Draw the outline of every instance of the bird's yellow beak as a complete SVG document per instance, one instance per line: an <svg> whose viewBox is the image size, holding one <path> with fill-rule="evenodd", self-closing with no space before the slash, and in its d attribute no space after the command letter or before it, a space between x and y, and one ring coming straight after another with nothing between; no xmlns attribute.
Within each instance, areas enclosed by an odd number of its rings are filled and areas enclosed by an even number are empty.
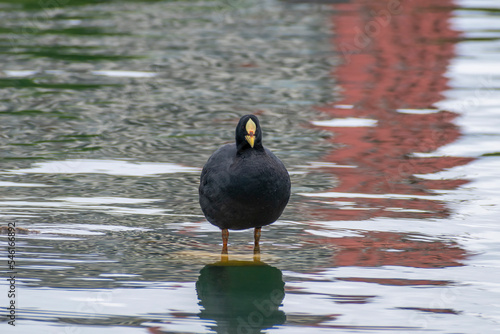
<svg viewBox="0 0 500 334"><path fill-rule="evenodd" d="M250 118L246 124L246 130L248 135L245 136L245 138L252 148L254 147L256 130L256 125L252 120Z"/></svg>

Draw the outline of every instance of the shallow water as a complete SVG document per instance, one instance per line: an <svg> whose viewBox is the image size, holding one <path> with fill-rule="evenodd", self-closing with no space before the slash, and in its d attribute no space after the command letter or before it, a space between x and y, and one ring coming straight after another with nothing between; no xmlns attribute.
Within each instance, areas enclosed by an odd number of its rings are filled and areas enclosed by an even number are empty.
<svg viewBox="0 0 500 334"><path fill-rule="evenodd" d="M499 264L500 170L500 7L494 0L426 1L347 1L335 4L264 1L255 2L155 1L63 1L47 3L0 1L0 226L15 222L20 229L16 236L16 299L8 298L9 283L4 279L0 284L0 310L4 315L11 299L16 303L16 327L1 322L1 333L407 333L500 333L500 268ZM258 113L263 126L265 144L283 160L292 177L292 198L280 221L263 229L260 261L252 257L252 231L230 233L229 262L220 262L221 232L206 222L198 206L197 189L200 168L217 147L233 140L234 125L243 113ZM8 235L1 234L2 276L10 276L7 260Z"/></svg>

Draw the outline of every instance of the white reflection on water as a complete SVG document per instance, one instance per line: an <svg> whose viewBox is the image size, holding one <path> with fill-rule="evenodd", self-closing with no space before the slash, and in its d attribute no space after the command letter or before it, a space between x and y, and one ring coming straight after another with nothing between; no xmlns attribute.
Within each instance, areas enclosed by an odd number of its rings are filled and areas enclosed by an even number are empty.
<svg viewBox="0 0 500 334"><path fill-rule="evenodd" d="M104 71L93 71L90 73L97 75L107 76L112 77L120 77L139 78L149 78L154 77L158 74L154 72L131 71L130 71L108 70Z"/></svg>
<svg viewBox="0 0 500 334"><path fill-rule="evenodd" d="M151 162L140 162L117 160L104 160L82 159L71 159L62 161L54 161L35 163L32 168L12 170L7 171L7 173L16 174L72 174L102 174L126 176L158 176L162 174L175 173L197 173L202 170L194 167L188 167L173 163Z"/></svg>
<svg viewBox="0 0 500 334"><path fill-rule="evenodd" d="M111 231L115 232L128 231L148 231L149 229L142 228L136 227L131 227L111 225L87 224L53 224L49 225L38 225L35 227L45 234L51 234L51 233L59 235L103 235Z"/></svg>
<svg viewBox="0 0 500 334"><path fill-rule="evenodd" d="M377 125L377 120L371 119L360 118L356 118L350 117L352 118L340 118L324 121L314 121L310 123L317 126L334 127L372 127Z"/></svg>
<svg viewBox="0 0 500 334"><path fill-rule="evenodd" d="M24 77L33 75L37 73L37 71L31 70L4 70L3 72L6 76L13 77Z"/></svg>
<svg viewBox="0 0 500 334"><path fill-rule="evenodd" d="M18 183L14 182L0 181L0 187L52 187L49 185L42 184L28 183Z"/></svg>
<svg viewBox="0 0 500 334"><path fill-rule="evenodd" d="M91 210L95 212L105 212L111 214L131 214L154 215L159 215L172 210L168 209L152 208L143 208L127 207L118 205L114 206L110 205L100 205L99 198L89 199L91 198L71 198L67 199L63 198L54 198L53 201L47 201L13 200L0 201L0 207L5 207L9 210L22 210L35 209L38 211L46 210L50 211L59 210L76 210L84 212ZM104 204L110 204L114 203L119 204L132 204L156 202L155 200L126 199L131 201L129 202L110 202L111 198L104 198Z"/></svg>
<svg viewBox="0 0 500 334"><path fill-rule="evenodd" d="M440 111L440 109L397 109L397 112L411 114L427 114L436 113Z"/></svg>
<svg viewBox="0 0 500 334"><path fill-rule="evenodd" d="M377 194L355 193L331 192L325 192L323 193L299 193L299 195L310 197L316 197L339 198L384 198L405 199L410 200L414 199L437 200L443 200L435 196L415 195L409 194L411 195L397 194Z"/></svg>

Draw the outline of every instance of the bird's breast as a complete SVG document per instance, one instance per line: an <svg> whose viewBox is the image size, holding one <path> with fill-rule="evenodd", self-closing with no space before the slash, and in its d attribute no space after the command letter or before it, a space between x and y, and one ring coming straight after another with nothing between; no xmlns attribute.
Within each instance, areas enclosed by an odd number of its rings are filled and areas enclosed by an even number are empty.
<svg viewBox="0 0 500 334"><path fill-rule="evenodd" d="M234 168L230 174L227 191L232 198L250 202L267 202L272 199L276 198L276 195L285 191L286 191L287 185L279 175L284 173L284 174L288 179L288 174L284 171L268 164L257 164L253 163Z"/></svg>

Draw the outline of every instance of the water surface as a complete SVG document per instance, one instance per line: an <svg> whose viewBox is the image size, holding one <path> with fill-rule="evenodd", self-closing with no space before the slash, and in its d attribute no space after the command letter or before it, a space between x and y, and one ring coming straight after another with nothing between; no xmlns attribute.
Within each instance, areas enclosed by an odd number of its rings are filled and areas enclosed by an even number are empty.
<svg viewBox="0 0 500 334"><path fill-rule="evenodd" d="M16 327L0 324L2 333L406 333L496 333L500 327L499 230L500 51L499 5L492 1L406 1L395 7L391 2L354 0L333 4L307 4L272 1L247 2L165 1L68 1L45 7L38 1L0 1L0 221L3 227L12 222L24 229L17 233ZM252 256L252 231L230 232L229 262L220 261L221 232L206 222L198 205L197 190L200 168L216 148L233 140L233 130L241 114L257 113L264 129L264 143L283 160L292 177L292 198L280 221L263 229L260 260ZM3 275L7 276L7 235L1 234ZM0 283L0 312L6 313L8 284Z"/></svg>

